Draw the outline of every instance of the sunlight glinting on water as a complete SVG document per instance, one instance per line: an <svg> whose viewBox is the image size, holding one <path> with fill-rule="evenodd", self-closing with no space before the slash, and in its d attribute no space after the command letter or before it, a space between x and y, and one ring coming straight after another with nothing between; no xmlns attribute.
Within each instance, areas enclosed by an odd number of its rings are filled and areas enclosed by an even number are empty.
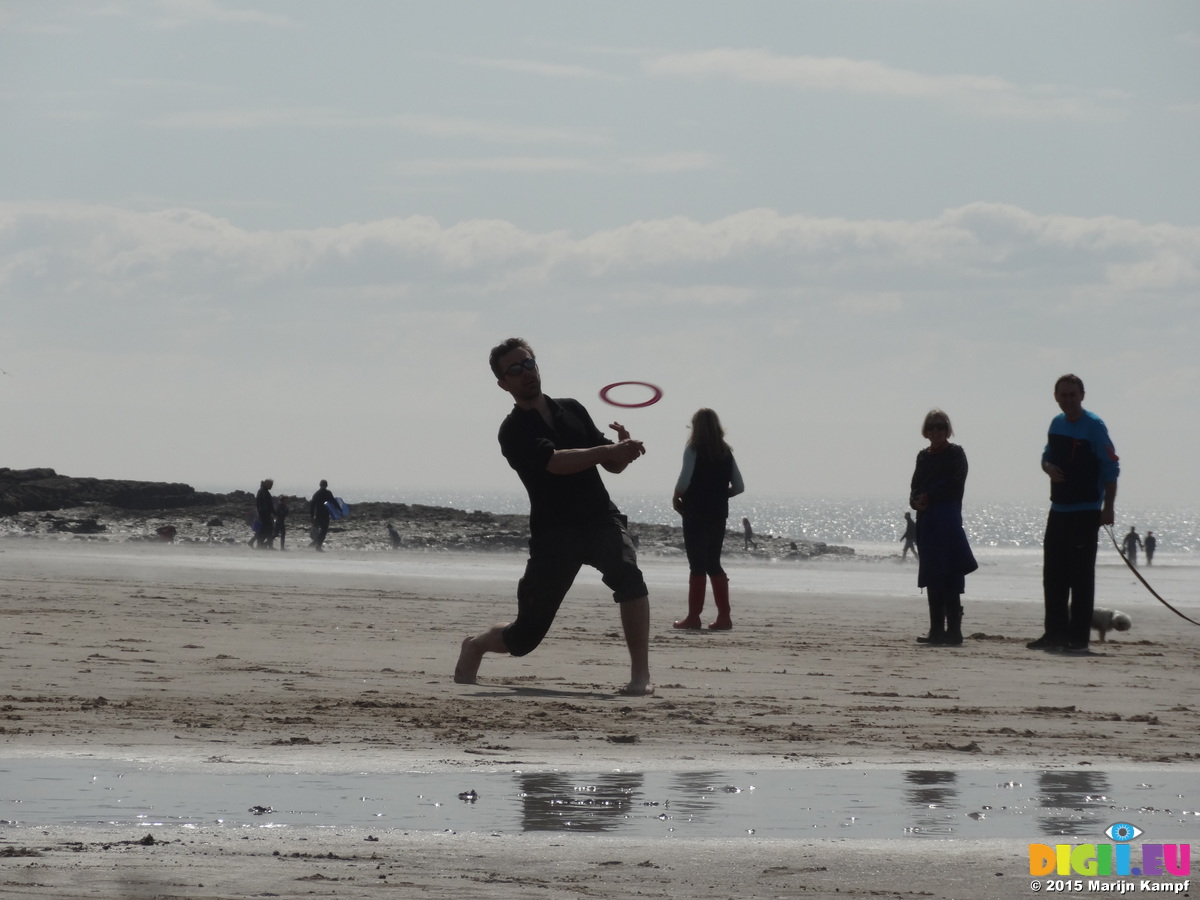
<svg viewBox="0 0 1200 900"><path fill-rule="evenodd" d="M731 501L730 528L736 531L741 516L750 517L755 533L844 545L893 543L900 540L904 527L905 504L892 499L866 499L758 498L748 493ZM964 524L973 546L997 548L1028 548L1040 546L1048 507L1001 503L967 504L963 507ZM1120 505L1118 509L1118 534L1134 526L1143 537L1147 530L1154 530L1161 553L1200 553L1200 513L1190 509L1152 508ZM485 493L385 490L365 493L351 501L368 499L486 511L502 514L527 514L529 504L524 493ZM679 525L679 517L669 506L669 497L614 494L614 500L632 523Z"/></svg>

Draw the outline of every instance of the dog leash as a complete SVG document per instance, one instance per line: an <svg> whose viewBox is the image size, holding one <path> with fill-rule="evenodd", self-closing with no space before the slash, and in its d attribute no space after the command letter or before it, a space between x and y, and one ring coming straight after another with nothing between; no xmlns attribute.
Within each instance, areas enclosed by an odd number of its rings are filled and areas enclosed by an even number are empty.
<svg viewBox="0 0 1200 900"><path fill-rule="evenodd" d="M1200 622L1195 621L1178 610L1158 594L1127 557L1116 540L1111 525L1104 526L1115 548L1128 567L1155 598L1174 613L1192 624L1200 626Z"/></svg>

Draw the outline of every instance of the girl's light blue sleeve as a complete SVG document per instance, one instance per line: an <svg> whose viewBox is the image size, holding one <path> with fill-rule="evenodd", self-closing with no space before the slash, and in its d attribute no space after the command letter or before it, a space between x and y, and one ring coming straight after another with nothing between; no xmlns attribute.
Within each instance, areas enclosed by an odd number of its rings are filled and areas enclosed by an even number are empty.
<svg viewBox="0 0 1200 900"><path fill-rule="evenodd" d="M696 457L695 449L690 446L684 448L681 472L676 484L675 489L678 493L683 493L690 484L694 472Z"/></svg>
<svg viewBox="0 0 1200 900"><path fill-rule="evenodd" d="M736 461L736 459L732 459L731 484L731 488L730 496L732 496L743 493L745 489L744 482Z"/></svg>

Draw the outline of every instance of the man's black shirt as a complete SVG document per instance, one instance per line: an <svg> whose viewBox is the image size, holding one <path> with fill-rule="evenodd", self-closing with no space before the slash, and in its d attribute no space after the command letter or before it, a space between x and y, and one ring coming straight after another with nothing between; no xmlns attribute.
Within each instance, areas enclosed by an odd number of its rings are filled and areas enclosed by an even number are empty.
<svg viewBox="0 0 1200 900"><path fill-rule="evenodd" d="M521 479L529 495L531 531L563 525L577 524L612 515L616 510L610 499L597 467L593 466L575 474L555 475L547 471L546 466L556 450L585 449L614 443L597 429L584 407L575 400L566 398L556 400L546 397L553 423L549 426L536 409L524 410L516 406L500 426L498 437L504 456Z"/></svg>

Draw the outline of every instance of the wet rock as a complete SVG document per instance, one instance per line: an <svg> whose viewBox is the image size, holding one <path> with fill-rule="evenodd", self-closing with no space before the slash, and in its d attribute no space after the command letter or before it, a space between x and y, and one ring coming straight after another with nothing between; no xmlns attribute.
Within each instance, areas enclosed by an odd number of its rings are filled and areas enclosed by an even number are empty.
<svg viewBox="0 0 1200 900"><path fill-rule="evenodd" d="M80 519L59 519L51 517L49 523L53 531L76 534L99 534L107 531L107 526L98 522L95 518Z"/></svg>
<svg viewBox="0 0 1200 900"><path fill-rule="evenodd" d="M48 468L16 470L0 467L0 536L39 537L65 533L97 540L156 542L226 546L244 544L251 534L249 524L253 521L254 495L242 489L224 494L200 492L185 484L104 480L63 476ZM369 501L356 503L350 516L331 528L327 551L382 551L402 547L409 552L485 552L516 554L528 552L528 515L467 511L427 505ZM728 531L724 553L727 558L795 562L833 555L853 555L851 548L767 534L759 536L757 549L745 551L741 532ZM642 556L677 560L685 553L681 527L631 522L629 531ZM294 511L289 530L289 549L303 548L308 535L307 497L288 497Z"/></svg>

